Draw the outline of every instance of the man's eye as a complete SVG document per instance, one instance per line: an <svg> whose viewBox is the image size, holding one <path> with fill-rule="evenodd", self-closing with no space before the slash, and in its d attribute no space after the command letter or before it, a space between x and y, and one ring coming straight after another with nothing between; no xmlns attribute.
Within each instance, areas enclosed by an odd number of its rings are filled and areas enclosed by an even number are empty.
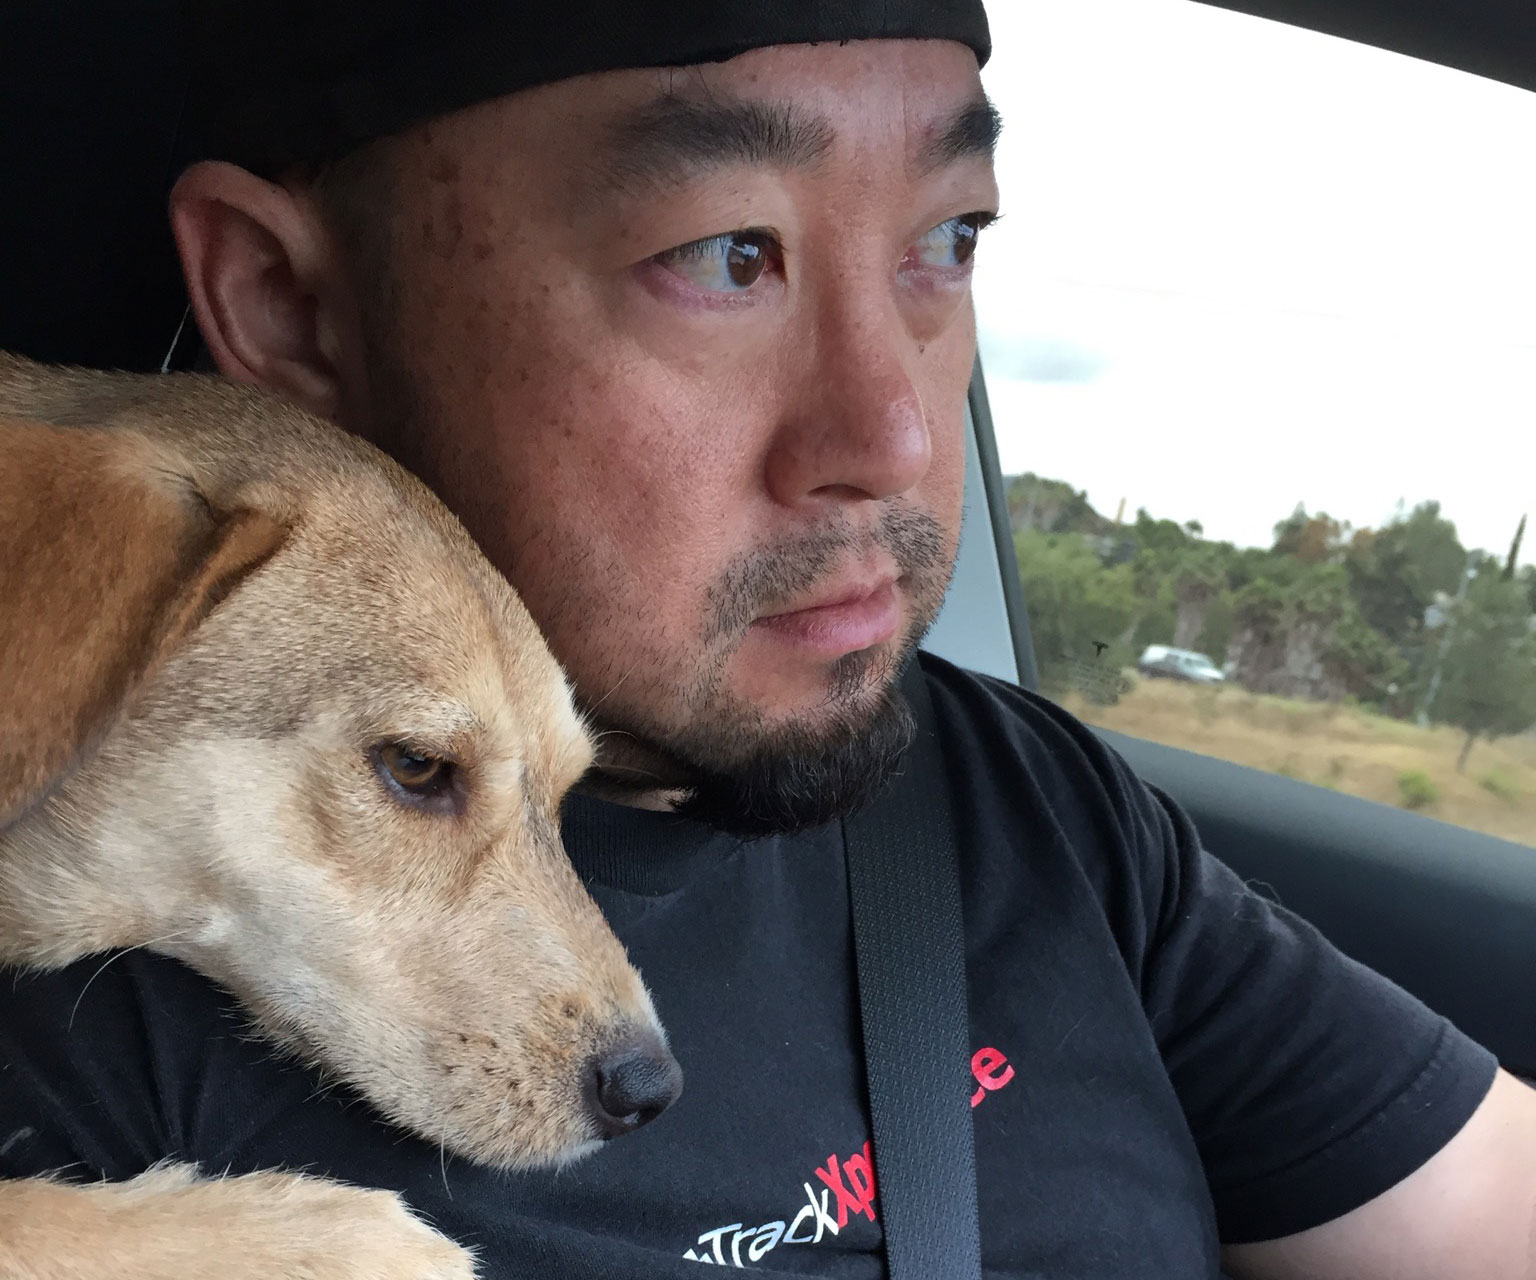
<svg viewBox="0 0 1536 1280"><path fill-rule="evenodd" d="M700 288L715 292L736 293L750 289L774 262L778 245L769 232L756 230L740 230L688 243L656 255L654 260Z"/></svg>
<svg viewBox="0 0 1536 1280"><path fill-rule="evenodd" d="M955 217L937 225L919 239L909 256L919 264L930 267L955 268L966 266L972 259L981 230L995 220L995 215L983 212L974 212Z"/></svg>

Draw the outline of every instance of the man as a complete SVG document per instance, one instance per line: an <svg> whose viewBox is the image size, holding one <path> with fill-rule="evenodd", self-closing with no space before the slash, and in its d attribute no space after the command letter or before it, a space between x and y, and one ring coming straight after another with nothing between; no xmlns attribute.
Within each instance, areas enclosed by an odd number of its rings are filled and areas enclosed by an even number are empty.
<svg viewBox="0 0 1536 1280"><path fill-rule="evenodd" d="M417 26L392 12L363 40L321 17L223 16L213 155L178 181L170 210L198 328L224 374L268 386L378 442L427 479L518 587L604 733L603 773L565 815L570 852L648 980L689 1080L684 1098L659 1122L562 1174L496 1177L409 1140L241 1038L228 1001L183 968L142 956L0 988L1 1175L58 1169L123 1178L168 1155L235 1170L284 1165L399 1189L499 1275L691 1276L702 1262L786 1274L879 1276L879 1213L857 1041L840 817L879 790L909 731L897 677L941 600L960 526L963 395L975 348L968 283L977 235L998 208L989 157L996 126L976 76L988 36L976 0L709 6L612 6L592 1L533 19L466 4ZM1076 723L1038 698L923 660L956 783L966 926L982 1239L988 1276L1170 1277L1529 1280L1536 1272L1536 1096L1448 1025L1257 897L1201 852L1189 823Z"/></svg>

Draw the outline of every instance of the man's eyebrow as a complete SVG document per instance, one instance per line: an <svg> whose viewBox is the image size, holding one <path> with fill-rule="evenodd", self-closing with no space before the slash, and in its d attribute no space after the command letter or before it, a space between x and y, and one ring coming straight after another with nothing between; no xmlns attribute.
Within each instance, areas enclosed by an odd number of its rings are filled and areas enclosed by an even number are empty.
<svg viewBox="0 0 1536 1280"><path fill-rule="evenodd" d="M601 185L623 189L653 190L711 169L737 165L769 166L782 169L799 168L815 163L831 149L834 134L828 122L790 106L726 100L696 101L668 94L626 115L610 127L598 168Z"/></svg>
<svg viewBox="0 0 1536 1280"><path fill-rule="evenodd" d="M993 159L1002 126L1001 114L989 99L982 97L961 107L923 148L919 158L919 167L922 172L928 172L948 164L971 158Z"/></svg>

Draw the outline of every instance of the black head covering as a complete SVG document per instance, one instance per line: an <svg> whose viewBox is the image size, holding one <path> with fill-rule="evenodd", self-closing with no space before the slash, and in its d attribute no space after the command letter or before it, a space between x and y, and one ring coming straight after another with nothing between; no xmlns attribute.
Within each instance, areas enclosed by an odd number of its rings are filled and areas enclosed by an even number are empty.
<svg viewBox="0 0 1536 1280"><path fill-rule="evenodd" d="M751 49L786 43L838 42L869 38L939 38L965 43L983 64L991 51L982 0L533 0L372 0L365 6L310 0L188 0L193 60L198 72L191 114L195 151L264 170L334 157L370 139L399 131L416 122L516 90L592 72L625 68L686 65L723 60Z"/></svg>
<svg viewBox="0 0 1536 1280"><path fill-rule="evenodd" d="M217 155L269 173L297 162L325 159L421 120L523 87L602 69L707 62L775 43L907 36L960 40L985 61L990 45L981 0L362 0L147 0L91 6L91 21L79 21L79 7L50 0L1 0L5 75L0 78L0 181L25 197L0 202L0 347L44 359L132 369L159 368L187 303L165 215L166 191L184 164Z"/></svg>

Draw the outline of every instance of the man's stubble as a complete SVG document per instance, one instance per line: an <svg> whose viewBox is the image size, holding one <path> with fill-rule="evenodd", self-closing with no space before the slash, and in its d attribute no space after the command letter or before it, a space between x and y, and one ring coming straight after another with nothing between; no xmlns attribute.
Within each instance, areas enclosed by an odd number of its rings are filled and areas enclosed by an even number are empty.
<svg viewBox="0 0 1536 1280"><path fill-rule="evenodd" d="M806 830L851 814L874 798L901 763L913 736L913 721L899 680L942 605L954 563L955 543L939 520L898 498L883 500L872 530L836 517L814 532L738 555L721 570L705 592L706 605L699 633L678 642L644 634L645 619L624 617L594 578L623 573L548 526L510 534L507 509L485 493L510 491L484 480L492 460L474 458L475 493L451 478L464 465L446 457L463 446L460 432L485 428L462 421L435 397L402 354L392 334L367 324L370 438L425 481L464 522L495 564L532 605L520 579L534 546L545 574L565 588L540 594L535 617L561 659L559 637L573 628L641 629L641 643L614 647L628 653L675 653L684 642L696 646L686 677L667 683L663 672L610 668L594 678L565 663L576 681L576 701L600 737L598 791L616 798L666 790L679 814L746 838ZM840 566L866 560L878 547L895 561L910 616L902 633L879 647L845 654L827 666L825 699L798 719L776 722L728 686L731 663L756 619L791 602Z"/></svg>

